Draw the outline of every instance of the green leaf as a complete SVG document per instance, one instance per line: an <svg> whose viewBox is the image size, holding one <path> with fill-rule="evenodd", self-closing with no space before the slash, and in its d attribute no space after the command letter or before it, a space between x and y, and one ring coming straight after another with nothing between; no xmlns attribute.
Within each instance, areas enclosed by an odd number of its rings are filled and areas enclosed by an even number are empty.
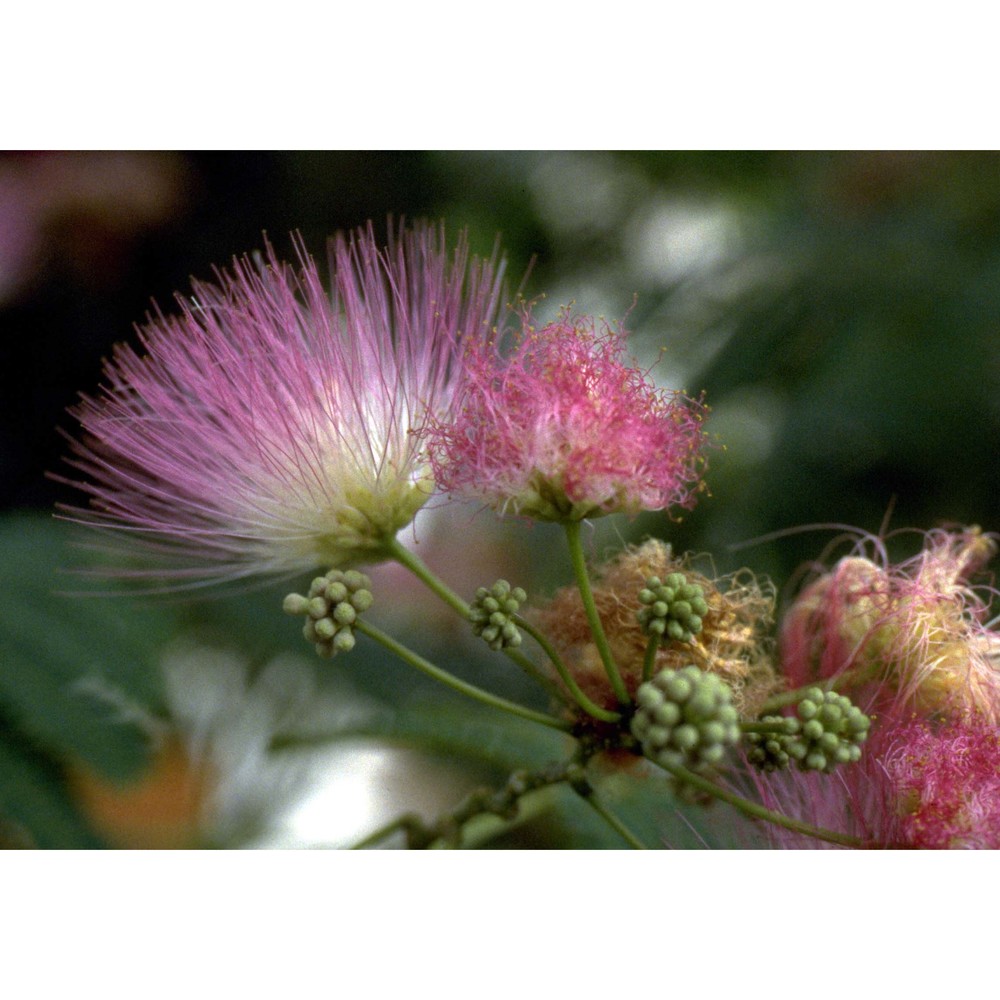
<svg viewBox="0 0 1000 1000"><path fill-rule="evenodd" d="M59 770L31 748L18 740L15 734L0 725L0 815L22 826L30 835L34 846L39 848L60 849L98 848L105 846L87 826L68 800Z"/></svg>
<svg viewBox="0 0 1000 1000"><path fill-rule="evenodd" d="M402 746L447 758L450 762L507 773L518 768L536 768L551 762L565 759L573 753L574 742L558 731L484 707L443 691L441 696L410 701L394 706L370 702L366 711L329 730L293 732L276 741L276 747L293 749L359 738L370 738L386 744Z"/></svg>
<svg viewBox="0 0 1000 1000"><path fill-rule="evenodd" d="M170 617L164 609L139 608L127 597L72 596L57 592L68 584L61 570L79 562L81 557L68 546L72 528L48 518L19 516L0 521L0 561L5 569L0 580L0 712L36 746L58 757L77 756L111 779L122 779L136 773L146 759L147 742L142 728L129 716L163 709L158 664L159 649L170 632Z"/></svg>

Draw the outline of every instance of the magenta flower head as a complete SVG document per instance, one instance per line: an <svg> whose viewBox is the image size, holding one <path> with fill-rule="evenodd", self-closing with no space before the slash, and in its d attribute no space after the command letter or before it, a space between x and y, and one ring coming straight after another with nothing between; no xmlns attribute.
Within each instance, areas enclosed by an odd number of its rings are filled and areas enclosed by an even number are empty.
<svg viewBox="0 0 1000 1000"><path fill-rule="evenodd" d="M860 762L828 775L794 769L770 773L751 772L763 805L784 814L856 838L866 846L878 848L955 849L1000 849L1000 734L994 726L981 720L935 723L917 718L876 728ZM777 847L800 848L824 846L821 842L772 826L768 828Z"/></svg>
<svg viewBox="0 0 1000 1000"><path fill-rule="evenodd" d="M387 545L427 500L435 486L424 443L414 429L447 416L462 337L494 325L501 298L502 261L470 258L464 233L451 256L446 252L444 228L424 225L390 234L387 247L377 245L371 225L331 243L332 290L325 292L314 262L298 244L298 267L280 264L269 246L265 257L239 259L212 284L196 283L174 318L158 312L139 333L142 351L119 345L105 369L105 385L97 398L84 397L74 412L86 433L70 463L88 477L78 485L91 496L91 509L70 511L80 521L129 533L149 553L165 556L171 580L212 581L381 561Z"/></svg>
<svg viewBox="0 0 1000 1000"><path fill-rule="evenodd" d="M894 791L901 838L908 846L935 849L952 848L1000 849L1000 734L993 725L980 723L954 723L935 729L927 723L915 721L897 731L882 762Z"/></svg>
<svg viewBox="0 0 1000 1000"><path fill-rule="evenodd" d="M704 405L681 394L657 389L644 372L626 362L626 332L564 310L558 320L537 331L530 323L530 312L524 310L521 329L509 346L501 335L474 339L463 355L463 371L452 422L434 422L431 439L431 454L438 485L455 496L480 500L498 510L549 521L568 522L609 514L692 507L701 487Z"/></svg>

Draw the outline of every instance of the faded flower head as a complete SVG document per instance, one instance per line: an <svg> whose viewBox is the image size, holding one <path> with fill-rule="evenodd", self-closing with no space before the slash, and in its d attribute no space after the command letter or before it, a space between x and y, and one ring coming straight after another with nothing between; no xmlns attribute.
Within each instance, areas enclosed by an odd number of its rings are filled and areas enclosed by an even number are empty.
<svg viewBox="0 0 1000 1000"><path fill-rule="evenodd" d="M705 406L681 394L657 389L644 372L626 362L626 332L564 310L558 320L536 331L525 309L521 328L508 352L499 335L472 340L464 354L462 376L452 423L435 422L432 432L432 457L439 486L456 496L478 499L499 510L548 521L574 521L612 513L692 507L702 483Z"/></svg>
<svg viewBox="0 0 1000 1000"><path fill-rule="evenodd" d="M874 559L865 554L865 542L859 543L858 553L845 558L807 587L790 608L782 627L782 667L795 687L850 671L849 681L841 689L870 688L876 708L965 716L976 715L995 722L1000 714L1000 637L984 625L988 602L967 582L996 552L995 541L975 528L961 531L933 531L926 536L923 551L903 564L890 565L876 541Z"/></svg>
<svg viewBox="0 0 1000 1000"><path fill-rule="evenodd" d="M780 686L772 668L765 633L772 619L774 597L769 585L760 583L747 571L716 580L695 571L687 560L675 557L667 543L651 539L640 546L631 546L596 570L593 589L595 603L611 649L629 694L634 696L642 681L643 666L649 635L639 613L643 606L639 596L650 577L668 578L678 573L700 590L707 608L700 631L685 641L661 640L656 654L654 674L666 669L679 670L690 664L718 676L732 689L734 702L743 714L752 714ZM618 704L593 639L578 588L572 586L559 589L547 603L530 612L529 618L553 641L584 693L600 706L614 710Z"/></svg>
<svg viewBox="0 0 1000 1000"><path fill-rule="evenodd" d="M390 235L386 248L378 247L371 225L348 236L338 235L331 244L332 292L324 289L315 263L300 245L298 268L280 263L269 247L265 259L245 257L217 275L217 284L195 283L192 298L180 300L180 316L155 315L139 333L142 351L120 345L105 370L106 383L97 398L84 397L75 411L86 435L70 463L88 477L77 485L91 495L91 509L71 511L80 521L130 532L148 554L167 556L169 577L211 581L380 561L385 546L427 500L435 484L422 440L414 431L430 417L443 419L449 405L461 337L493 326L499 304L502 262L470 259L464 234L449 257L442 227L423 225Z"/></svg>

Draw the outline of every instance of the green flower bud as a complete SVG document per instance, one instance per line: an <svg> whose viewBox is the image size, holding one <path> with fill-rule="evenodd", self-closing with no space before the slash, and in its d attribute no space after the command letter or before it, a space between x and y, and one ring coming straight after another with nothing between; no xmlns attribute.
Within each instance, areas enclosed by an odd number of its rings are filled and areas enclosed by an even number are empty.
<svg viewBox="0 0 1000 1000"><path fill-rule="evenodd" d="M840 764L853 763L860 759L862 743L866 740L871 720L845 696L814 687L807 690L797 706L797 718L774 716L765 717L762 722L785 725L784 733L747 733L749 761L764 770L772 770L787 766L793 759L802 770L832 771Z"/></svg>
<svg viewBox="0 0 1000 1000"><path fill-rule="evenodd" d="M315 578L310 584L308 596L291 593L284 599L283 608L286 613L305 617L302 636L314 645L318 654L325 658L331 658L339 652L348 652L354 648L356 640L352 630L358 614L370 608L374 599L369 578L358 571L331 570L323 576Z"/></svg>
<svg viewBox="0 0 1000 1000"><path fill-rule="evenodd" d="M691 664L677 671L664 668L656 677L640 686L636 699L638 707L631 724L632 733L639 740L645 754L653 760L665 765L679 765L691 769L702 769L721 762L727 749L738 741L740 734L737 712L731 703L731 691L717 675L704 672Z"/></svg>
<svg viewBox="0 0 1000 1000"><path fill-rule="evenodd" d="M798 705L798 714L803 723L800 733L789 738L802 744L802 750L795 755L803 769L830 772L839 764L855 762L860 758L861 750L860 745L867 739L870 723L868 717L845 696L832 691L824 691L818 687L807 690L807 697Z"/></svg>
<svg viewBox="0 0 1000 1000"><path fill-rule="evenodd" d="M673 642L683 642L690 643L703 627L702 619L709 610L702 587L688 583L683 573L671 573L663 581L658 577L650 577L638 595L639 601L643 606L638 612L638 618L643 628L648 634L659 637L662 644Z"/></svg>
<svg viewBox="0 0 1000 1000"><path fill-rule="evenodd" d="M522 641L522 634L512 619L528 596L522 588L512 587L506 580L498 580L491 588L479 587L470 606L469 617L474 633L481 638L493 649L498 651L519 646Z"/></svg>
<svg viewBox="0 0 1000 1000"><path fill-rule="evenodd" d="M295 593L291 593L284 598L283 605L283 609L286 614L297 616L308 613L309 603L309 599L302 595Z"/></svg>
<svg viewBox="0 0 1000 1000"><path fill-rule="evenodd" d="M794 756L789 745L789 737L799 731L801 724L797 719L776 715L764 716L760 721L771 726L780 727L782 731L778 732L761 733L751 732L746 734L748 746L747 757L751 764L764 771L773 771L787 768ZM806 756L803 748L802 756Z"/></svg>

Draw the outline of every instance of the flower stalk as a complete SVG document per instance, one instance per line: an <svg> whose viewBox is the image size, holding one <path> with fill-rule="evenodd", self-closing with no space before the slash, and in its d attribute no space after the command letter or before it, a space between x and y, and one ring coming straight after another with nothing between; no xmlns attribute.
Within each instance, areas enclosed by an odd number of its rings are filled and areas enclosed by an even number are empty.
<svg viewBox="0 0 1000 1000"><path fill-rule="evenodd" d="M734 807L749 817L776 825L791 832L845 847L859 849L870 846L858 838L832 830L815 826L771 810L722 787L714 782L678 764L654 761L683 785L688 785Z"/></svg>
<svg viewBox="0 0 1000 1000"><path fill-rule="evenodd" d="M614 692L620 704L628 705L631 700L613 656L595 603L582 544L580 521L567 521L564 526L575 578L583 603L584 609L596 646Z"/></svg>
<svg viewBox="0 0 1000 1000"><path fill-rule="evenodd" d="M430 662L366 621L359 618L354 627L356 631L368 636L409 665L458 692L490 706L551 728L568 732L571 728L570 723L510 701L460 679Z"/></svg>

